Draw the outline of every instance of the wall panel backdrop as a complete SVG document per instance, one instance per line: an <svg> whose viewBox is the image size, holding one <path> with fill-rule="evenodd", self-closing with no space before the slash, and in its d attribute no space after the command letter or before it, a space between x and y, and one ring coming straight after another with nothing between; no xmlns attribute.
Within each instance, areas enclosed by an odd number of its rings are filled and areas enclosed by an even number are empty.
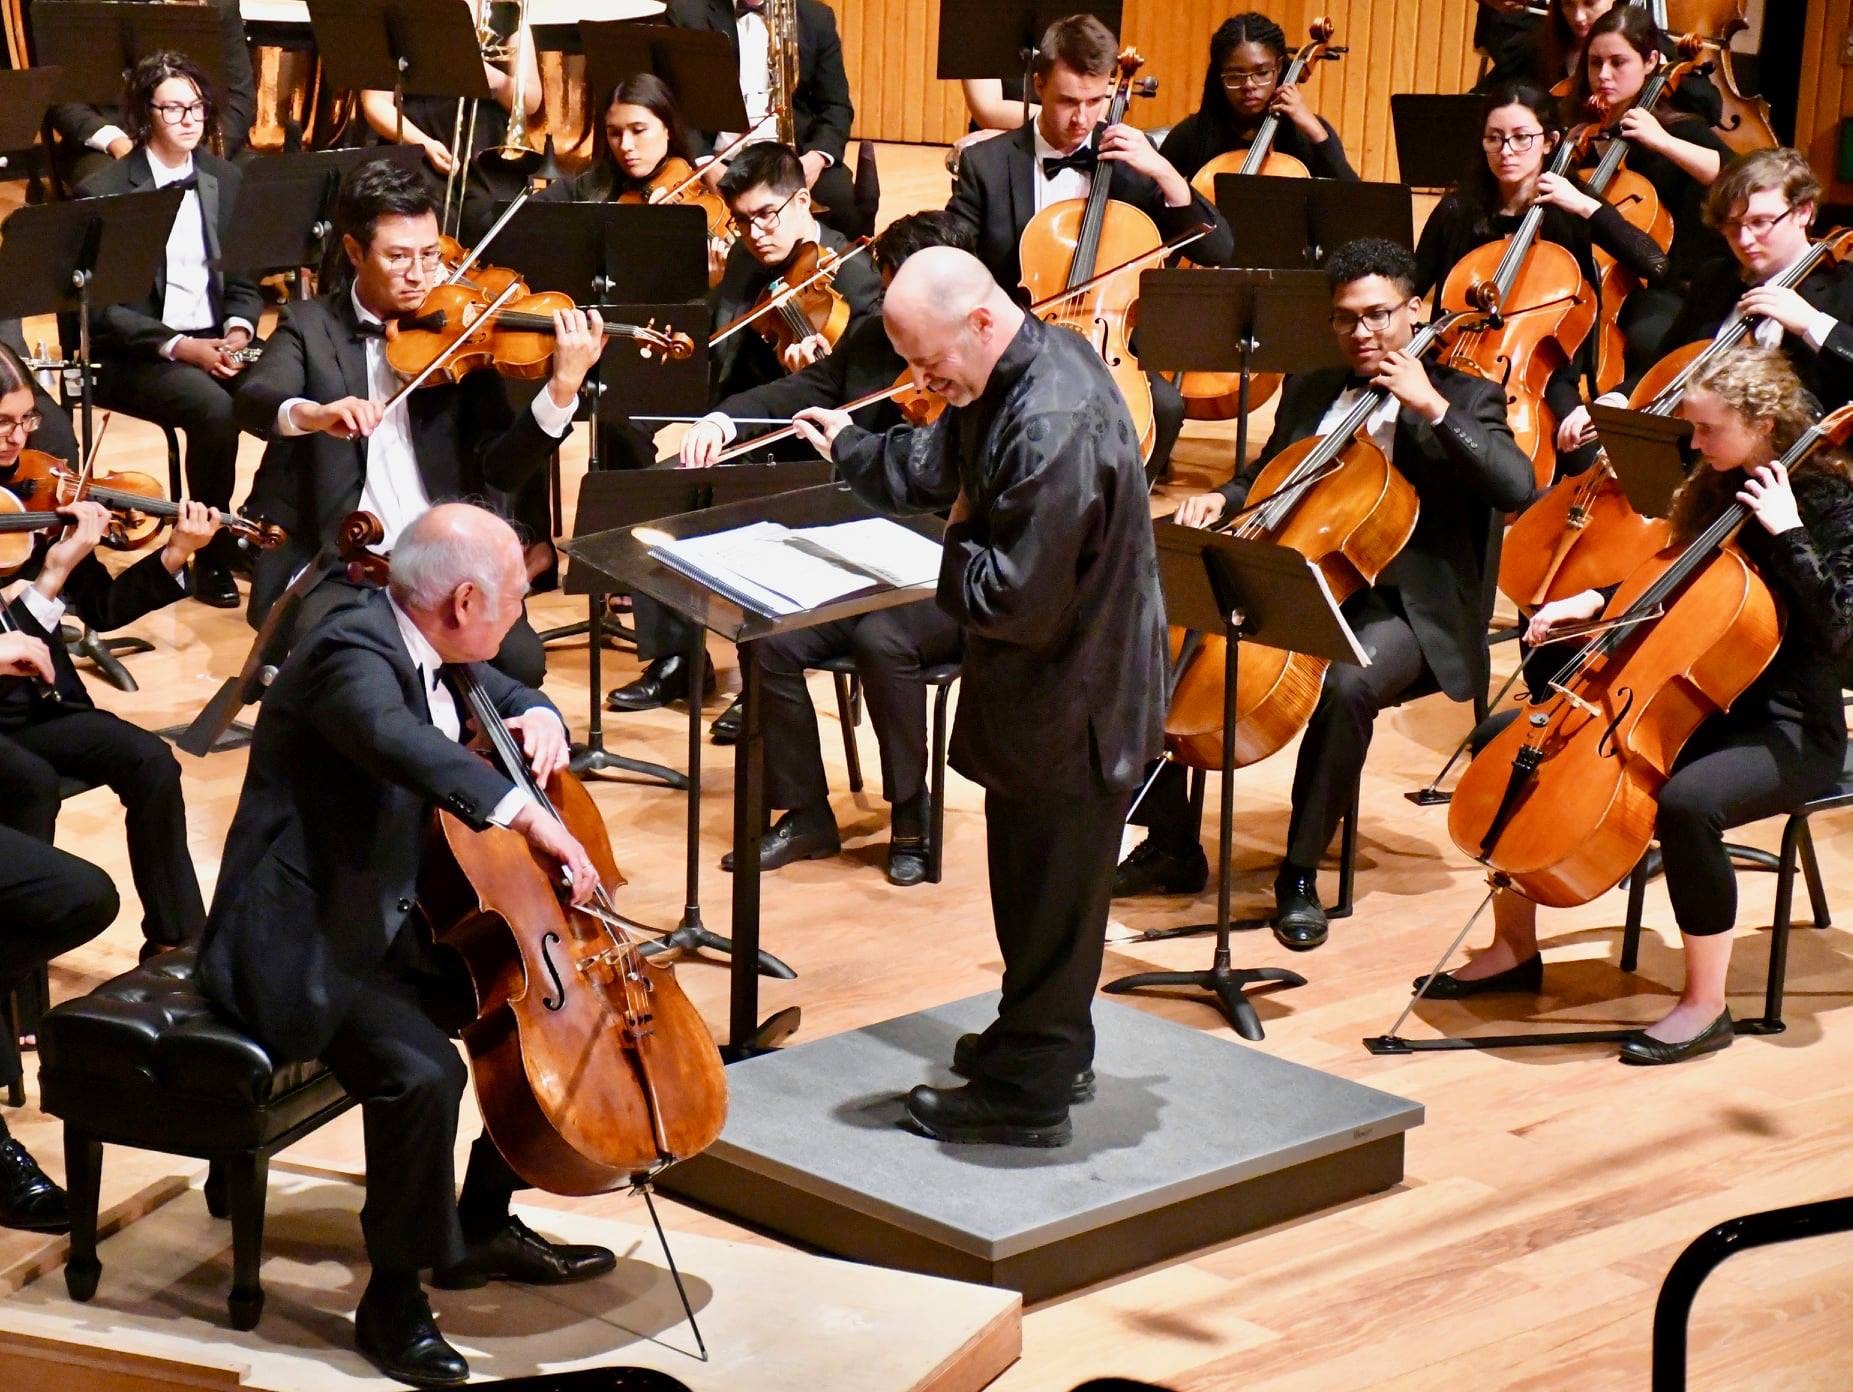
<svg viewBox="0 0 1853 1392"><path fill-rule="evenodd" d="M1798 143L1825 180L1831 180L1835 171L1838 128L1841 118L1853 114L1853 69L1842 65L1842 53L1853 18L1853 0L1807 0L1796 130ZM1830 182L1829 197L1839 201L1853 200L1853 183Z"/></svg>
<svg viewBox="0 0 1853 1392"><path fill-rule="evenodd" d="M1480 61L1469 45L1475 0L1274 0L1258 5L1229 0L1126 0L1123 41L1136 46L1147 60L1143 71L1159 78L1158 96L1135 104L1133 121L1148 128L1172 123L1197 106L1211 33L1225 17L1254 7L1283 24L1292 48L1305 42L1311 19L1328 14L1337 26L1336 42L1351 49L1341 62L1321 64L1308 89L1317 107L1338 128L1354 165L1365 178L1394 178L1395 164L1387 98L1396 91L1463 91L1476 77ZM857 105L856 135L884 141L948 143L965 130L966 118L957 83L936 79L939 0L832 0L843 36L848 73ZM1843 15L1850 0L1830 0Z"/></svg>

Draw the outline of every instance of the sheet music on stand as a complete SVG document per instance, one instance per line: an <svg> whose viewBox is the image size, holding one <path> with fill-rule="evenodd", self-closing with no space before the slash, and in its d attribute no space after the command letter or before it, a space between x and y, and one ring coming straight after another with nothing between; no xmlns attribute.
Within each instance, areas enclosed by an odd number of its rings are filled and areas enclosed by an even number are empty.
<svg viewBox="0 0 1853 1392"><path fill-rule="evenodd" d="M683 539L662 538L651 545L651 555L688 577L711 586L745 608L773 617L801 612L877 586L900 590L934 586L943 554L940 544L886 518L875 517L799 529L768 521Z"/></svg>

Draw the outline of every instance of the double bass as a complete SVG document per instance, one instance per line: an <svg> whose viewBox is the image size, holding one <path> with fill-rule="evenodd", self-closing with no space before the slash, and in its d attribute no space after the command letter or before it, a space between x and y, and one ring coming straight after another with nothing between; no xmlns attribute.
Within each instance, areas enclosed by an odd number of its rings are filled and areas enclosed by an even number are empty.
<svg viewBox="0 0 1853 1392"><path fill-rule="evenodd" d="M1690 543L1658 554L1629 575L1592 628L1600 630L1553 678L1550 697L1516 719L1473 758L1453 794L1448 825L1454 843L1529 900L1554 908L1580 905L1611 888L1634 868L1652 840L1657 799L1684 744L1707 717L1728 708L1772 661L1781 639L1781 616L1776 596L1733 541L1749 512L1735 502ZM1853 429L1853 407L1843 407L1813 426L1779 461L1790 470L1824 444L1840 444Z"/></svg>
<svg viewBox="0 0 1853 1392"><path fill-rule="evenodd" d="M1244 151L1229 151L1213 157L1189 180L1194 190L1215 204L1215 178L1221 174L1262 175L1273 177L1309 178L1311 173L1299 159L1272 150L1281 117L1271 110L1264 117L1250 146ZM1176 382L1190 420L1232 420L1239 410L1239 373L1192 371L1181 374ZM1280 87L1292 86L1303 82L1311 65L1322 60L1337 61L1346 50L1330 45L1337 28L1328 16L1311 21L1309 42L1297 51L1280 79ZM1282 373L1251 374L1248 405L1252 411L1270 400L1282 384Z"/></svg>
<svg viewBox="0 0 1853 1392"><path fill-rule="evenodd" d="M1103 259L1109 264L1131 263L1164 244L1152 219L1135 207L1111 198L1113 163L1103 160L1093 172L1088 198L1062 200L1041 209L1024 228L1019 241L1023 285L1033 302L1053 301L1053 308L1038 317L1080 333L1096 349L1125 400L1145 460L1149 461L1157 440L1150 383L1128 344L1139 290L1136 276L1102 278L1083 294L1061 295L1091 281ZM1118 75L1104 123L1110 127L1124 120L1142 57L1130 47L1118 56Z"/></svg>

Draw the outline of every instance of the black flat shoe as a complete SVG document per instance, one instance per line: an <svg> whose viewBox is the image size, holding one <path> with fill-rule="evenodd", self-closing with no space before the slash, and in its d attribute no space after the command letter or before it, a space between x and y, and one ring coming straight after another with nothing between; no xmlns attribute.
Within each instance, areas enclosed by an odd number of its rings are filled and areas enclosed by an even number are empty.
<svg viewBox="0 0 1853 1392"><path fill-rule="evenodd" d="M193 597L198 601L211 607L229 609L237 608L242 601L228 567L218 563L205 563L195 560L193 575Z"/></svg>
<svg viewBox="0 0 1853 1392"><path fill-rule="evenodd" d="M1047 1149L1066 1145L1072 1140L1072 1127L1065 1104L1043 1109L997 1096L973 1082L950 1090L918 1085L909 1092L904 1103L909 1121L917 1130L934 1139L959 1144L997 1144Z"/></svg>
<svg viewBox="0 0 1853 1392"><path fill-rule="evenodd" d="M839 833L833 821L826 823L812 821L788 810L762 837L760 844L761 872L775 870L800 859L824 859L837 855L841 848ZM721 870L731 873L734 868L734 856L730 850L721 860Z"/></svg>
<svg viewBox="0 0 1853 1392"><path fill-rule="evenodd" d="M1196 894L1205 888L1209 874L1208 860L1201 846L1193 846L1187 851L1171 851L1158 846L1148 837L1121 862L1116 870L1111 897L1119 898L1153 894Z"/></svg>
<svg viewBox="0 0 1853 1392"><path fill-rule="evenodd" d="M975 1033L960 1035L955 1045L951 1069L956 1075L969 1079L973 1077L982 1045L983 1035ZM1092 1101L1096 1094L1096 1074L1089 1066L1077 1073L1072 1082L1069 1098L1070 1106Z"/></svg>
<svg viewBox="0 0 1853 1392"><path fill-rule="evenodd" d="M927 881L928 875L928 847L925 837L897 837L891 838L887 855L885 871L888 882L899 887L911 887Z"/></svg>
<svg viewBox="0 0 1853 1392"><path fill-rule="evenodd" d="M1734 1041L1734 1025L1728 1007L1709 1025L1697 1035L1685 1041L1667 1042L1656 1039L1641 1031L1621 1043L1619 1054L1621 1063L1638 1066L1657 1066L1673 1064L1728 1048Z"/></svg>
<svg viewBox="0 0 1853 1392"><path fill-rule="evenodd" d="M679 654L652 660L639 677L624 686L613 689L606 697L606 708L615 712L636 712L660 708L689 697L691 684L687 659ZM700 694L705 697L714 691L715 679L711 663L704 660Z"/></svg>
<svg viewBox="0 0 1853 1392"><path fill-rule="evenodd" d="M1440 1000L1454 1000L1495 993L1540 993L1542 989L1542 955L1535 955L1506 970L1483 978L1463 979L1444 971L1437 974L1425 994L1426 998ZM1423 978L1415 978L1412 989L1418 991L1422 988Z"/></svg>
<svg viewBox="0 0 1853 1392"><path fill-rule="evenodd" d="M743 730L743 703L737 697L724 711L711 722L709 730L711 741L718 746L728 746L737 742Z"/></svg>
<svg viewBox="0 0 1853 1392"><path fill-rule="evenodd" d="M0 1226L34 1232L59 1233L69 1231L70 1221L66 1192L49 1178L19 1141L10 1137L0 1144Z"/></svg>
<svg viewBox="0 0 1853 1392"><path fill-rule="evenodd" d="M433 1272L433 1284L442 1289L475 1289L494 1279L531 1285L558 1285L591 1279L615 1268L615 1253L601 1246L551 1243L513 1216L488 1240L472 1245L461 1264Z"/></svg>
<svg viewBox="0 0 1853 1392"><path fill-rule="evenodd" d="M394 1301L372 1301L364 1296L356 1313L355 1328L356 1347L363 1356L389 1378L421 1388L453 1387L467 1382L470 1374L466 1360L442 1338L424 1293L420 1292Z"/></svg>
<svg viewBox="0 0 1853 1392"><path fill-rule="evenodd" d="M1328 919L1318 899L1315 873L1285 868L1275 884L1276 911L1273 926L1274 935L1284 946L1295 951L1307 951L1320 947L1328 938Z"/></svg>

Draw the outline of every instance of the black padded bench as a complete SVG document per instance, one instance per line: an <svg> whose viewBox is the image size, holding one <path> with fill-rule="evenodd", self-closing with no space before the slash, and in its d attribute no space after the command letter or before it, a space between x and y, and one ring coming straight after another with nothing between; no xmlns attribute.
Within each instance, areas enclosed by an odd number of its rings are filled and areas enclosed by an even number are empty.
<svg viewBox="0 0 1853 1392"><path fill-rule="evenodd" d="M261 1046L213 1011L193 983L195 953L186 948L162 954L85 995L52 1008L39 1025L41 1108L64 1122L64 1145L72 1224L66 1285L73 1299L87 1301L95 1293L101 1270L96 1251L102 1147L107 1143L209 1160L206 1200L213 1216L232 1219L235 1280L228 1301L233 1328L256 1326L264 1303L259 1274L269 1156L346 1110L353 1102L320 1062L275 1065Z"/></svg>

